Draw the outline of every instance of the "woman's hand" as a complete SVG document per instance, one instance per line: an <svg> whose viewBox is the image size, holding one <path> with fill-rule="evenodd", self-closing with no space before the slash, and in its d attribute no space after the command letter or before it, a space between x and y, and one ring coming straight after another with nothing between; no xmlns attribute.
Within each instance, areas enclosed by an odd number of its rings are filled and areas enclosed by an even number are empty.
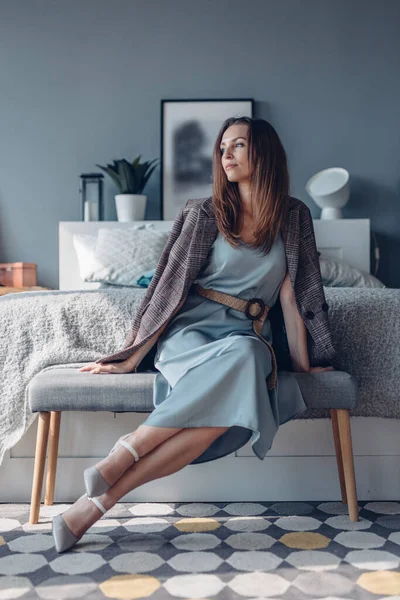
<svg viewBox="0 0 400 600"><path fill-rule="evenodd" d="M84 366L78 369L78 371L83 372L87 371L93 374L109 373L112 374L120 374L134 372L136 369L138 361L138 358L133 356L124 361L113 363L100 364L96 363L92 363Z"/></svg>
<svg viewBox="0 0 400 600"><path fill-rule="evenodd" d="M316 372L329 371L333 371L336 369L332 366L327 366L329 367L310 367L309 371L308 371L309 373Z"/></svg>

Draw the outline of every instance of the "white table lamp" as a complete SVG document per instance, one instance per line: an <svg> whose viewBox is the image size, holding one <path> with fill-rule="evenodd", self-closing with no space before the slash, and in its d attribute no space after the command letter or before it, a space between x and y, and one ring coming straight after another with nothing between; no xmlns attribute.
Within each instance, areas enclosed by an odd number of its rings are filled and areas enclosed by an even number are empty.
<svg viewBox="0 0 400 600"><path fill-rule="evenodd" d="M350 195L349 178L349 172L343 168L329 168L318 172L309 179L305 187L306 191L318 206L322 209L320 219L342 219L342 207L346 205Z"/></svg>

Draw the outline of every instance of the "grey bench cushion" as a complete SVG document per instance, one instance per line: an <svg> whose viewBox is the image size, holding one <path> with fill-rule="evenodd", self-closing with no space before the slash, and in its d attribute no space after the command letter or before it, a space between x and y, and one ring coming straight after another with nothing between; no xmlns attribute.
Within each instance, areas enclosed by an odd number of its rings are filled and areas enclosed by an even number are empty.
<svg viewBox="0 0 400 600"><path fill-rule="evenodd" d="M126 374L92 374L78 371L76 366L72 368L50 368L40 372L32 378L28 387L28 396L30 407L33 412L50 411L100 411L123 412L153 412L153 382L157 372L141 372ZM304 373L280 372L297 379L308 409L324 409L333 408L352 409L357 406L358 390L354 377L343 371L332 371L308 374Z"/></svg>

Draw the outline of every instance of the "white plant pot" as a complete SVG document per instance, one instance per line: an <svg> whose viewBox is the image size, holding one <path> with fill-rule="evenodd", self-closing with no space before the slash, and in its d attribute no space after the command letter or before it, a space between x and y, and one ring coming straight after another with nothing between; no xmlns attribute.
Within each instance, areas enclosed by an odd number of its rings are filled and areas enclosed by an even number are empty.
<svg viewBox="0 0 400 600"><path fill-rule="evenodd" d="M119 194L115 196L117 218L119 222L125 222L145 220L145 214L147 199L147 195L133 194Z"/></svg>

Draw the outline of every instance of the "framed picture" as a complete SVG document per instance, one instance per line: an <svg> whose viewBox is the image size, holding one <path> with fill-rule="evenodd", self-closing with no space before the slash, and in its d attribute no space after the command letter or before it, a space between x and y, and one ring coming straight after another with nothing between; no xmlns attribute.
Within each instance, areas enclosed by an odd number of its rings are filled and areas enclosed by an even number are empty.
<svg viewBox="0 0 400 600"><path fill-rule="evenodd" d="M225 119L234 116L253 116L254 99L237 99L177 99L161 99L161 220L174 220L180 207L190 198L206 197L212 195L212 156L214 144L218 133Z"/></svg>

